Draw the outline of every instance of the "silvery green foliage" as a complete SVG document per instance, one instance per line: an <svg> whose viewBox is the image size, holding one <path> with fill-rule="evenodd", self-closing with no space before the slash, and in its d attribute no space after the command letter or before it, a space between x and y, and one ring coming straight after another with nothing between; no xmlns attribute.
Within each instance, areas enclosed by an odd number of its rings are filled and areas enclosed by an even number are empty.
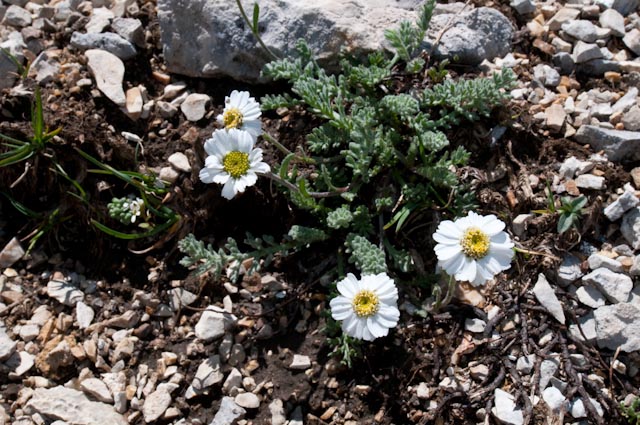
<svg viewBox="0 0 640 425"><path fill-rule="evenodd" d="M454 201L449 207L454 213L468 208L473 201L468 190L460 185L455 170L468 162L469 155L463 147L450 148L450 143L444 131L466 120L472 121L490 114L493 108L504 100L516 79L509 69L490 78L455 81L448 80L411 93L394 93L386 84L396 63L401 60L413 68L416 63L410 64L420 46L435 4L431 0L424 7L416 24L407 23L385 33L396 53L390 60L380 53L370 55L367 64L356 64L346 59L342 61L343 73L329 76L315 61L304 41L298 41L298 58L273 61L262 70L265 76L289 81L293 95L267 96L261 99L263 109L282 107L302 106L324 122L307 134L305 149L318 166L318 178L301 177L288 161L283 162L279 173L302 190L291 192L292 201L298 206L315 212L333 230L347 229L359 236L356 250L348 243L353 261L359 268L370 263L371 252L376 252L378 260L386 258L396 267L408 271L412 266L411 258L402 249L394 247L385 235L381 237L385 246L384 251L372 245L377 251L362 249L364 240L373 235L381 219L386 229L394 225L397 232L407 223L411 215L434 206L444 206L449 198ZM340 197L315 198L305 194L322 192L329 193L337 190ZM363 227L361 218L356 226L355 211L368 220L368 226ZM380 182L384 182L385 190L380 189ZM392 216L389 211L393 204Z"/></svg>
<svg viewBox="0 0 640 425"><path fill-rule="evenodd" d="M366 238L360 235L350 234L347 238L345 245L347 246L347 252L351 253L350 261L356 265L363 275L383 273L387 271L387 267L384 252L373 244Z"/></svg>

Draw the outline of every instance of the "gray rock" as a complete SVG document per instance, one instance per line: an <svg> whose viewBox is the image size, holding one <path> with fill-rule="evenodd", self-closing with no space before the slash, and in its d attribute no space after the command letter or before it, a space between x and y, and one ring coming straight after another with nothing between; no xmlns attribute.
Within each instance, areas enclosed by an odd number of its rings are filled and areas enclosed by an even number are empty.
<svg viewBox="0 0 640 425"><path fill-rule="evenodd" d="M10 267L18 261L24 256L25 252L21 245L19 240L14 237L7 243L0 253L0 268L5 268Z"/></svg>
<svg viewBox="0 0 640 425"><path fill-rule="evenodd" d="M111 24L111 28L119 35L131 44L141 47L145 47L145 38L142 23L139 19L131 18L115 18Z"/></svg>
<svg viewBox="0 0 640 425"><path fill-rule="evenodd" d="M513 35L513 30L510 21L496 10L490 8L482 7L453 17L446 14L436 16L432 19L427 40L427 47L431 46L436 37L445 26L449 27L434 50L434 56L440 58L450 58L457 57L461 63L473 65L477 65L484 60L490 60L496 57L502 57L511 51L511 42Z"/></svg>
<svg viewBox="0 0 640 425"><path fill-rule="evenodd" d="M596 329L596 323L593 312L589 312L589 313L583 316L578 318L578 324L574 324L570 325L569 330L573 337L581 341L592 342L596 341L597 336Z"/></svg>
<svg viewBox="0 0 640 425"><path fill-rule="evenodd" d="M516 362L516 369L520 372L525 375L530 374L534 367L535 366L536 356L535 354L530 354L528 355L519 357Z"/></svg>
<svg viewBox="0 0 640 425"><path fill-rule="evenodd" d="M597 40L598 36L595 25L589 21L585 20L571 20L562 24L561 28L565 33L574 38L582 41L586 43L592 43Z"/></svg>
<svg viewBox="0 0 640 425"><path fill-rule="evenodd" d="M633 288L633 282L627 275L613 272L606 268L599 268L586 275L582 279L584 283L596 286L612 303L623 303L628 301L631 291Z"/></svg>
<svg viewBox="0 0 640 425"><path fill-rule="evenodd" d="M511 0L510 6L515 9L518 14L523 15L527 15L535 12L536 8L535 3L531 0Z"/></svg>
<svg viewBox="0 0 640 425"><path fill-rule="evenodd" d="M625 212L638 205L640 201L635 195L632 191L626 191L621 195L613 202L606 207L605 206L604 212L605 216L611 221L615 221L622 217Z"/></svg>
<svg viewBox="0 0 640 425"><path fill-rule="evenodd" d="M234 315L228 313L216 306L209 306L203 313L195 327L195 333L198 338L208 342L223 336L226 330L227 330L234 326L237 319Z"/></svg>
<svg viewBox="0 0 640 425"><path fill-rule="evenodd" d="M6 333L4 326L4 324L0 322L0 362L1 362L11 357L15 350L16 342L11 339Z"/></svg>
<svg viewBox="0 0 640 425"><path fill-rule="evenodd" d="M544 275L540 273L537 281L532 291L541 305L557 320L562 324L566 323L562 305L555 294L555 293Z"/></svg>
<svg viewBox="0 0 640 425"><path fill-rule="evenodd" d="M285 425L287 421L285 413L284 405L281 399L275 399L269 404L269 408L271 415L271 425Z"/></svg>
<svg viewBox="0 0 640 425"><path fill-rule="evenodd" d="M582 42L584 41L578 41L574 46L573 54L573 58L576 64L580 64L596 59L602 58L603 54L601 50L597 44Z"/></svg>
<svg viewBox="0 0 640 425"><path fill-rule="evenodd" d="M588 306L592 308L597 308L606 304L605 298L601 292L597 289L591 286L586 285L579 287L576 291L576 295L579 301Z"/></svg>
<svg viewBox="0 0 640 425"><path fill-rule="evenodd" d="M582 144L590 144L595 151L603 150L609 159L614 162L625 160L632 161L640 159L640 132L605 129L600 127L589 125L584 125L580 127L575 135L575 139Z"/></svg>
<svg viewBox="0 0 640 425"><path fill-rule="evenodd" d="M557 271L557 283L561 286L565 287L579 279L584 275L581 268L581 260L575 256L571 254L567 254L563 259L563 260Z"/></svg>
<svg viewBox="0 0 640 425"><path fill-rule="evenodd" d="M125 67L121 60L115 55L105 50L92 49L85 52L88 61L87 66L96 80L96 84L99 90L108 98L117 105L123 107L126 105L126 97L122 86L124 78Z"/></svg>
<svg viewBox="0 0 640 425"><path fill-rule="evenodd" d="M73 283L60 280L51 279L47 285L47 295L52 298L65 305L74 306L79 302L84 300L84 294Z"/></svg>
<svg viewBox="0 0 640 425"><path fill-rule="evenodd" d="M344 47L354 56L361 56L385 46L384 31L398 26L402 20L415 21L420 2L416 0L395 3L379 0L373 1L355 0L347 3L334 0L328 0L322 3L291 0L270 0L260 3L263 16L261 36L267 46L279 56L293 56L296 39L304 38L323 66L331 70L337 70L340 48ZM230 76L241 80L258 81L260 71L268 58L244 23L233 0L219 0L216 7L209 7L206 0L159 0L158 13L165 59L169 71L196 77ZM513 31L508 20L494 9L479 8L459 15L441 14L434 16L427 39L434 40L442 26L454 15L453 27L444 33L434 52L436 57L458 55L461 63L478 64L484 59L505 55L509 50ZM194 14L188 10L200 10L204 13Z"/></svg>
<svg viewBox="0 0 640 425"><path fill-rule="evenodd" d="M625 352L632 352L640 349L640 309L630 303L618 303L618 304L603 306L594 311L594 316L596 323L597 342L599 346L615 351L619 348Z"/></svg>
<svg viewBox="0 0 640 425"><path fill-rule="evenodd" d="M177 311L185 306L189 306L190 305L197 300L198 296L195 294L182 288L173 288L170 292L170 306L173 311Z"/></svg>
<svg viewBox="0 0 640 425"><path fill-rule="evenodd" d="M622 223L620 229L623 236L627 241L635 250L640 249L640 207L635 207L627 212L623 217Z"/></svg>
<svg viewBox="0 0 640 425"><path fill-rule="evenodd" d="M156 108L159 114L164 118L170 118L174 116L178 113L178 108L171 103L170 102L162 101L157 101L156 104Z"/></svg>
<svg viewBox="0 0 640 425"><path fill-rule="evenodd" d="M637 8L639 3L638 0L596 0L596 3L604 6L607 8L612 8L618 11L624 16L626 16L631 13Z"/></svg>
<svg viewBox="0 0 640 425"><path fill-rule="evenodd" d="M483 320L476 318L472 318L470 319L466 319L464 324L465 330L471 332L475 333L479 333L483 332L486 327L486 322Z"/></svg>
<svg viewBox="0 0 640 425"><path fill-rule="evenodd" d="M162 416L169 406L171 405L172 399L170 392L165 389L158 388L157 390L147 396L142 407L142 412L146 423L153 422Z"/></svg>
<svg viewBox="0 0 640 425"><path fill-rule="evenodd" d="M0 43L0 48L1 48L9 52L11 56L6 55L0 49L0 89L12 87L16 80L18 75L16 73L18 69L13 59L17 60L20 64L24 64L25 58L23 50L27 48L21 33L17 31L10 32L6 39Z"/></svg>
<svg viewBox="0 0 640 425"><path fill-rule="evenodd" d="M207 0L160 0L157 7L165 61L170 72L196 77L230 76L240 80L255 81L259 78L260 71L268 58L244 23L234 0L218 0L213 8ZM330 0L322 3L291 0L276 1L268 0L260 3L261 15L261 36L266 45L279 56L294 56L296 39L305 38L323 65L336 68L340 48L345 47L354 54L361 55L379 49L384 42L384 29L397 27L402 20L415 21L416 12L408 9L420 4L415 0L404 10L401 5L388 6L388 2L358 0L348 3ZM191 13L194 9L202 12L197 14Z"/></svg>
<svg viewBox="0 0 640 425"><path fill-rule="evenodd" d="M538 64L533 68L534 74L534 79L538 81L542 84L549 87L556 87L560 82L560 74L553 68L546 64Z"/></svg>
<svg viewBox="0 0 640 425"><path fill-rule="evenodd" d="M289 366L290 369L299 370L305 370L311 367L311 361L309 357L305 355L301 355L295 354L291 363Z"/></svg>
<svg viewBox="0 0 640 425"><path fill-rule="evenodd" d="M135 47L129 42L116 33L93 33L85 34L78 32L74 32L70 41L71 45L81 50L98 49L108 52L116 56L120 59L125 60L132 58L137 54Z"/></svg>
<svg viewBox="0 0 640 425"><path fill-rule="evenodd" d="M566 402L566 399L562 393L558 388L552 386L545 389L542 393L542 397L545 402L553 412L558 413L563 410Z"/></svg>
<svg viewBox="0 0 640 425"><path fill-rule="evenodd" d="M560 52L552 55L552 61L554 65L559 68L561 75L569 75L574 71L575 67L575 62L572 55L566 52Z"/></svg>
<svg viewBox="0 0 640 425"><path fill-rule="evenodd" d="M572 417L577 419L584 418L588 417L588 413L585 406L583 400L580 398L578 398L572 403L569 411ZM595 409L598 414L602 417L604 415L604 411L601 406L599 402L592 398L589 398L589 400Z"/></svg>
<svg viewBox="0 0 640 425"><path fill-rule="evenodd" d="M9 379L17 379L21 377L33 367L35 363L35 356L24 351L14 352L12 356L5 362L5 366L10 370L9 375Z"/></svg>
<svg viewBox="0 0 640 425"><path fill-rule="evenodd" d="M491 412L501 423L509 425L520 425L524 423L524 419L522 410L517 408L514 396L498 388L494 392L494 406L491 410Z"/></svg>
<svg viewBox="0 0 640 425"><path fill-rule="evenodd" d="M232 397L223 397L218 410L215 416L212 421L209 425L226 425L235 424L237 420L242 419L246 413L246 410L241 407L237 405Z"/></svg>
<svg viewBox="0 0 640 425"><path fill-rule="evenodd" d="M3 24L21 28L29 26L32 22L32 18L30 13L26 10L16 5L10 5L6 10L2 22Z"/></svg>
<svg viewBox="0 0 640 425"><path fill-rule="evenodd" d="M621 69L621 63L614 60L610 60L599 58L588 61L580 64L577 68L578 73L583 74L590 76L602 76L606 72L619 72ZM603 57L602 51L600 49L602 55Z"/></svg>
<svg viewBox="0 0 640 425"><path fill-rule="evenodd" d="M608 269L614 272L622 272L623 268L622 263L614 259L602 254L595 252L590 255L587 260L590 269L593 270L603 267Z"/></svg>
<svg viewBox="0 0 640 425"><path fill-rule="evenodd" d="M623 125L626 130L635 131L640 130L640 106L635 105L629 111L624 114L622 121Z"/></svg>
<svg viewBox="0 0 640 425"><path fill-rule="evenodd" d="M632 266L631 266L629 270L629 274L632 276L640 276L640 255L638 255L634 257Z"/></svg>
<svg viewBox="0 0 640 425"><path fill-rule="evenodd" d="M36 388L33 392L32 396L24 407L25 412L31 415L37 413L45 417L53 418L61 420L65 422L69 425L127 425L128 421L120 414L115 411L112 406L101 402L90 401L82 392L61 386L48 389L46 388Z"/></svg>
<svg viewBox="0 0 640 425"><path fill-rule="evenodd" d="M180 106L181 110L185 116L187 120L194 122L201 120L205 115L207 110L207 106L210 102L210 97L205 94L192 93L188 95L184 101Z"/></svg>
<svg viewBox="0 0 640 425"><path fill-rule="evenodd" d="M240 388L242 384L243 377L241 372L237 368L233 368L229 373L223 384L222 389L223 393L228 395L231 394L232 390Z"/></svg>
<svg viewBox="0 0 640 425"><path fill-rule="evenodd" d="M50 54L45 51L38 55L38 56L33 62L29 69L29 76L36 79L37 82L42 85L46 84L54 80L60 72L60 65L54 57L50 57Z"/></svg>
<svg viewBox="0 0 640 425"><path fill-rule="evenodd" d="M621 97L612 107L613 112L625 112L638 103L638 96L639 92L637 87L632 87L627 90L624 96Z"/></svg>
<svg viewBox="0 0 640 425"><path fill-rule="evenodd" d="M562 128L566 119L567 115L562 105L554 103L545 110L545 123L546 127L555 132L559 132Z"/></svg>
<svg viewBox="0 0 640 425"><path fill-rule="evenodd" d="M635 28L630 31L626 33L626 34L623 38L623 43L632 51L636 54L640 56L640 29Z"/></svg>
<svg viewBox="0 0 640 425"><path fill-rule="evenodd" d="M625 33L624 17L620 13L614 9L606 9L600 14L599 18L599 22L601 27L610 29L612 35L619 37L623 37Z"/></svg>

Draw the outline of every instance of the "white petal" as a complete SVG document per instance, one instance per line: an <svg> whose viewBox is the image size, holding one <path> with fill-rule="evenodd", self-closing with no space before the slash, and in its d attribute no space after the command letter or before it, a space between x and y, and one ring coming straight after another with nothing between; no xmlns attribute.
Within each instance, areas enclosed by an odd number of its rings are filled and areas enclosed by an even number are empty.
<svg viewBox="0 0 640 425"><path fill-rule="evenodd" d="M441 233L435 233L434 235L433 233L433 238L436 242L447 245L458 245L460 241L460 237L457 238L451 237L445 234Z"/></svg>
<svg viewBox="0 0 640 425"><path fill-rule="evenodd" d="M245 175L241 177L241 180L243 180L246 187L252 186L255 185L255 184L257 180L257 176L253 170L249 170Z"/></svg>
<svg viewBox="0 0 640 425"><path fill-rule="evenodd" d="M343 296L337 296L330 301L331 312L333 319L338 320L343 320L350 316L354 314L351 301L347 298Z"/></svg>
<svg viewBox="0 0 640 425"><path fill-rule="evenodd" d="M464 262L462 266L455 275L455 278L460 281L472 281L476 278L477 272L477 266L475 260L468 257L464 257Z"/></svg>
<svg viewBox="0 0 640 425"><path fill-rule="evenodd" d="M367 328L368 330L374 338L382 337L387 335L389 330L388 328L384 326L377 320L375 316L367 318Z"/></svg>
<svg viewBox="0 0 640 425"><path fill-rule="evenodd" d="M358 289L356 283L354 283L355 277L353 274L348 274L346 278L337 283L337 289L340 294L350 299L353 299Z"/></svg>
<svg viewBox="0 0 640 425"><path fill-rule="evenodd" d="M368 341L372 341L376 338L371 334L367 325L367 320L359 320L358 323L358 328L359 326L358 333L362 336L359 338Z"/></svg>
<svg viewBox="0 0 640 425"><path fill-rule="evenodd" d="M466 258L464 254L460 253L459 255L455 256L448 260L439 262L440 267L446 271L450 275L455 275L461 271L464 266L465 262L465 258Z"/></svg>
<svg viewBox="0 0 640 425"><path fill-rule="evenodd" d="M231 199L236 195L236 191L234 190L235 186L235 179L230 178L224 185L222 191L221 195L225 198L230 200Z"/></svg>
<svg viewBox="0 0 640 425"><path fill-rule="evenodd" d="M359 319L355 315L351 315L346 319L342 323L342 328L344 333L355 338L362 339L362 327L359 326Z"/></svg>
<svg viewBox="0 0 640 425"><path fill-rule="evenodd" d="M215 178L219 173L215 171L208 168L204 168L200 170L199 175L200 180L204 183L213 183Z"/></svg>
<svg viewBox="0 0 640 425"><path fill-rule="evenodd" d="M461 246L458 244L452 245L438 244L434 247L434 251L439 261L446 261L452 258L457 255L461 254Z"/></svg>
<svg viewBox="0 0 640 425"><path fill-rule="evenodd" d="M386 305L382 304L376 316L380 323L387 327L391 328L397 326L400 317L400 313L397 307L390 305Z"/></svg>
<svg viewBox="0 0 640 425"><path fill-rule="evenodd" d="M228 180L229 180L231 176L227 173L226 172L222 172L217 174L213 177L213 182L215 183L222 184L226 184Z"/></svg>
<svg viewBox="0 0 640 425"><path fill-rule="evenodd" d="M459 239L462 235L462 231L454 222L449 220L445 220L440 223L437 228L436 233L438 233L454 239Z"/></svg>
<svg viewBox="0 0 640 425"><path fill-rule="evenodd" d="M255 139L262 134L262 125L261 121L257 120L252 120L248 121L243 121L242 130L243 130L247 132Z"/></svg>
<svg viewBox="0 0 640 425"><path fill-rule="evenodd" d="M482 225L481 230L491 237L497 235L505 229L505 223L499 220L494 216L486 216L483 226Z"/></svg>
<svg viewBox="0 0 640 425"><path fill-rule="evenodd" d="M218 116L217 114L216 120L220 125L224 125L224 121L223 114L219 114Z"/></svg>

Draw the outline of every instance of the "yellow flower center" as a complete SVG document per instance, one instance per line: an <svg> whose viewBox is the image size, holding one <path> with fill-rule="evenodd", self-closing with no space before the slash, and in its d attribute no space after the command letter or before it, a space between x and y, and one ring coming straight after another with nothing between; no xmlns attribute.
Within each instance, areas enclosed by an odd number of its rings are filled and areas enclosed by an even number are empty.
<svg viewBox="0 0 640 425"><path fill-rule="evenodd" d="M488 254L490 245L490 239L487 234L478 228L474 227L469 227L464 233L460 242L464 254L474 259L479 259L484 257Z"/></svg>
<svg viewBox="0 0 640 425"><path fill-rule="evenodd" d="M246 174L250 167L249 157L248 153L241 152L237 151L233 151L224 156L223 163L224 170L228 173L234 178L238 178Z"/></svg>
<svg viewBox="0 0 640 425"><path fill-rule="evenodd" d="M223 123L226 129L239 128L242 126L243 120L243 116L241 112L238 108L231 108L223 113Z"/></svg>
<svg viewBox="0 0 640 425"><path fill-rule="evenodd" d="M375 314L379 309L379 298L373 291L369 290L360 290L354 297L352 301L352 305L355 313L358 317L369 317Z"/></svg>

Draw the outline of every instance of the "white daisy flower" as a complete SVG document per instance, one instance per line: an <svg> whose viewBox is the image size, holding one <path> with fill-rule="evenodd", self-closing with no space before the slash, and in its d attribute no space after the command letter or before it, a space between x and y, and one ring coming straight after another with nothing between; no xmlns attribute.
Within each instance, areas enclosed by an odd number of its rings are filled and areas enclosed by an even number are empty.
<svg viewBox="0 0 640 425"><path fill-rule="evenodd" d="M205 141L204 148L208 156L205 161L205 167L200 171L199 176L202 182L223 184L222 196L227 199L232 199L238 192L243 193L246 187L254 185L257 180L257 173L266 173L270 171L269 165L262 161L262 150L254 147L254 139L248 132L232 129L228 131L218 130L213 133L213 137Z"/></svg>
<svg viewBox="0 0 640 425"><path fill-rule="evenodd" d="M262 134L261 122L260 120L261 112L259 103L245 91L240 92L234 89L229 96L225 97L225 106L222 114L217 116L217 121L227 130L235 129L247 131L255 138Z"/></svg>
<svg viewBox="0 0 640 425"><path fill-rule="evenodd" d="M501 271L509 269L514 255L513 249L514 245L507 233L503 231L506 225L494 215L482 216L470 211L468 216L460 218L454 221L447 220L440 223L433 237L437 244L434 249L438 259L438 265L458 281L467 281L476 286L481 285L492 278Z"/></svg>
<svg viewBox="0 0 640 425"><path fill-rule="evenodd" d="M360 281L351 273L336 285L340 295L334 298L330 302L332 316L335 320L342 321L342 329L344 333L355 338L370 341L388 334L388 330L396 326L400 317L400 313L397 307L398 291L392 279L385 273L374 275L364 275Z"/></svg>

